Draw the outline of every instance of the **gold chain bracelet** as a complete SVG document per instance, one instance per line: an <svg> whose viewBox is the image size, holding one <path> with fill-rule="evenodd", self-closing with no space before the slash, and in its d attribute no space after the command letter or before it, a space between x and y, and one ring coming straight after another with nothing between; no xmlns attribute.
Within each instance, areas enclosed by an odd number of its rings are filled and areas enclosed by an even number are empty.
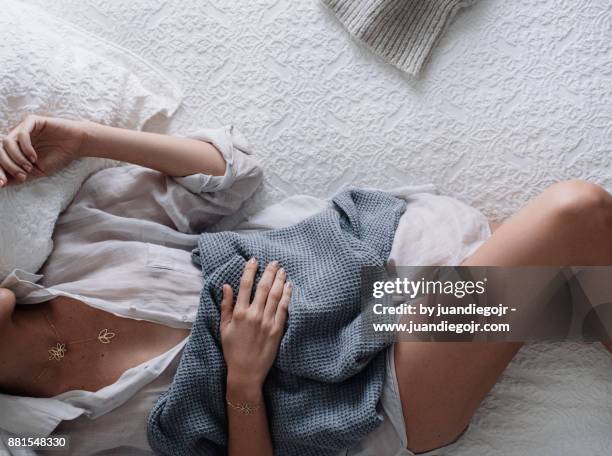
<svg viewBox="0 0 612 456"><path fill-rule="evenodd" d="M226 401L229 406L234 409L245 415L251 415L261 407L261 403L254 404L250 404L246 402L242 402L234 404L230 400L226 398Z"/></svg>

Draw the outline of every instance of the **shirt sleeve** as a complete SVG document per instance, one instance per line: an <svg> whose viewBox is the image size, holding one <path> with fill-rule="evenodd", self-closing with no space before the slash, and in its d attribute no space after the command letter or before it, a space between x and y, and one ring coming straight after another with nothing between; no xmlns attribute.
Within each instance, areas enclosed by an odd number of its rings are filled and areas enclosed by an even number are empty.
<svg viewBox="0 0 612 456"><path fill-rule="evenodd" d="M213 144L220 152L226 161L226 170L224 176L213 176L202 173L181 177L171 177L154 170L135 165L128 164L100 171L89 178L84 184L70 206L60 217L56 226L56 232L73 231L87 233L85 226L95 226L99 229L110 229L123 232L122 236L127 239L143 240L151 222L164 225L182 233L198 234L216 224L228 215L236 213L241 206L255 191L261 182L263 174L260 165L251 153L243 136L231 126L217 129L207 129L188 136Z"/></svg>
<svg viewBox="0 0 612 456"><path fill-rule="evenodd" d="M199 226L205 225L209 226L217 222L223 217L231 214L238 210L245 200L251 196L262 181L263 173L259 162L252 156L248 143L242 134L231 125L216 129L204 129L188 136L191 138L212 143L220 151L226 162L226 170L224 176L214 176L201 173L183 177L176 177L170 178L193 194L198 195L203 202L198 212L197 221ZM189 224L193 225L193 220Z"/></svg>

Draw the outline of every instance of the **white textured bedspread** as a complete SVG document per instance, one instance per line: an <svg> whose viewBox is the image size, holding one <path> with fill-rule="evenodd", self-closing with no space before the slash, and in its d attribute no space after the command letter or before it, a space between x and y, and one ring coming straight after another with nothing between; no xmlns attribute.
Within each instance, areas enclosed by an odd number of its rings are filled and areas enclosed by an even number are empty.
<svg viewBox="0 0 612 456"><path fill-rule="evenodd" d="M483 210L490 217L501 220L553 181L571 178L589 179L612 189L612 5L609 0L483 0L459 14L444 36L419 79L414 80L377 59L350 40L346 32L317 0L210 0L29 0L158 64L179 81L186 95L184 104L170 124L150 127L183 133L204 126L234 123L248 136L267 169L264 190L249 207L249 211L298 192L327 197L345 182L387 188L404 184L433 183L441 190ZM454 455L612 455L612 356L598 345L568 344L531 344L519 354L481 408Z"/></svg>

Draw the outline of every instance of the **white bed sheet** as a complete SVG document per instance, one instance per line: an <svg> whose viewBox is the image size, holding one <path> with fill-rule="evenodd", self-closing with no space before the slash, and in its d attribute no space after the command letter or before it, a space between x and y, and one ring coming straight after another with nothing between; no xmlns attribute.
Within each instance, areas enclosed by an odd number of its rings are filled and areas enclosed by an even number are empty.
<svg viewBox="0 0 612 456"><path fill-rule="evenodd" d="M264 191L246 208L249 212L297 192L326 197L346 182L388 189L400 185L433 182L439 189L483 210L490 218L501 219L519 208L526 200L554 181L571 178L590 179L612 190L612 7L609 0L556 0L524 1L484 0L460 13L442 40L421 77L414 80L378 60L349 39L341 27L317 0L256 0L242 3L231 0L29 0L152 61L178 80L186 95L184 104L170 124L150 124L151 128L183 133L202 127L233 123L248 135L267 169ZM598 345L539 343L524 348L486 400L453 455L610 455L612 447L612 357Z"/></svg>

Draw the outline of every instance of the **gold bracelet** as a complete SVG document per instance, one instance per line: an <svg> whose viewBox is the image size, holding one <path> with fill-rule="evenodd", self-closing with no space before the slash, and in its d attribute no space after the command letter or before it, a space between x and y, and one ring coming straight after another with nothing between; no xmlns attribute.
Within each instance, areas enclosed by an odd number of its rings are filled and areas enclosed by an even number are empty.
<svg viewBox="0 0 612 456"><path fill-rule="evenodd" d="M246 402L237 403L237 404L232 403L229 399L226 398L226 403L232 408L236 410L245 415L251 415L261 407L261 403L254 404L250 404Z"/></svg>

